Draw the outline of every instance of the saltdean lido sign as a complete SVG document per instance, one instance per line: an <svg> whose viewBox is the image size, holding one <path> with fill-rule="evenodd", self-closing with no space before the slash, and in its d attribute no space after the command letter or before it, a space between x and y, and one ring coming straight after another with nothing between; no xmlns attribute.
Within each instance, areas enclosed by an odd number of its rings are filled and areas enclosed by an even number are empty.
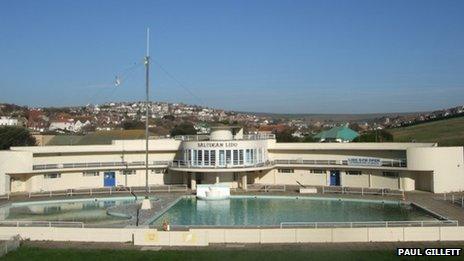
<svg viewBox="0 0 464 261"><path fill-rule="evenodd" d="M233 148L238 146L238 143L234 142L199 142L197 145L197 147L202 148Z"/></svg>
<svg viewBox="0 0 464 261"><path fill-rule="evenodd" d="M381 160L377 158L348 158L348 165L357 166L373 166L380 167L381 165Z"/></svg>

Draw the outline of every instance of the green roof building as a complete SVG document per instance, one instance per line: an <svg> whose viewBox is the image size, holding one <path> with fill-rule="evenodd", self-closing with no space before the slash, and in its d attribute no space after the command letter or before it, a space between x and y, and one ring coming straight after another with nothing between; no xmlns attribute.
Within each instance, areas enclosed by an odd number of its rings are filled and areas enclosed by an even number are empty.
<svg viewBox="0 0 464 261"><path fill-rule="evenodd" d="M339 127L334 127L329 130L323 131L314 136L314 138L319 140L321 142L350 142L354 140L355 138L359 136L359 134L355 131L345 126L341 126Z"/></svg>

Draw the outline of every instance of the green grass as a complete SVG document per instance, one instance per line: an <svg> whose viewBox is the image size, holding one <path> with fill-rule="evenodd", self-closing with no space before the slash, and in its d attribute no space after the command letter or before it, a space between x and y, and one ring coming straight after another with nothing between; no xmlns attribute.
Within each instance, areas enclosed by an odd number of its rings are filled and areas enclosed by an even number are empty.
<svg viewBox="0 0 464 261"><path fill-rule="evenodd" d="M201 249L197 250L171 250L149 251L127 250L106 250L84 249L48 249L22 246L16 251L10 253L2 258L4 260L48 260L46 261L63 260L69 261L76 260L82 260L89 261L96 260L100 261L109 260L113 261L122 260L126 261L129 260L200 260L204 261L209 260L219 260L223 261L232 260L264 260L268 261L273 260L284 260L288 261L301 260L373 260L377 261L386 260L414 260L414 258L397 257L394 250L351 251L345 250L331 250L319 251L315 250L309 251L301 250L273 250L273 245L268 248L263 248L259 250L248 249L218 250ZM462 260L462 257L441 257L440 260ZM416 260L435 260L439 258L421 256Z"/></svg>
<svg viewBox="0 0 464 261"><path fill-rule="evenodd" d="M393 134L394 141L401 142L407 142L414 140L417 142L437 142L441 146L464 146L464 117L458 117L460 118L455 118L414 125L412 126L402 128L390 129L388 131Z"/></svg>

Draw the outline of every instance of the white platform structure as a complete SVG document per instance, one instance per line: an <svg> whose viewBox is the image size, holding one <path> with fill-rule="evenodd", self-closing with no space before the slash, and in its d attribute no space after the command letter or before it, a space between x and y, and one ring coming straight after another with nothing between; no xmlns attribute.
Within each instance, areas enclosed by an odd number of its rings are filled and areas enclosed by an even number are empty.
<svg viewBox="0 0 464 261"><path fill-rule="evenodd" d="M196 195L198 199L207 200L221 200L228 199L230 196L230 186L227 184L206 184L202 185L197 185Z"/></svg>

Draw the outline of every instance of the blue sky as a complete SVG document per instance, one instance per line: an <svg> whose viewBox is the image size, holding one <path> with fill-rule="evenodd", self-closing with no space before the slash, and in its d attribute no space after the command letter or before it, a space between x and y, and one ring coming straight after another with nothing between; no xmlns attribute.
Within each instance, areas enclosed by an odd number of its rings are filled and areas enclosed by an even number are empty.
<svg viewBox="0 0 464 261"><path fill-rule="evenodd" d="M299 1L202 1L103 1L44 1L2 0L0 6L0 101L33 106L77 105L110 101L129 101L142 100L144 96L144 74L142 66L131 68L140 63L145 53L145 29L151 27L151 56L176 79L171 78L154 62L152 68L152 99L158 101L181 102L242 111L293 113L360 113L418 111L437 109L464 104L464 1L393 0L337 1L326 0L318 1L303 0ZM111 84L116 74L123 75L123 84L116 89Z"/></svg>

